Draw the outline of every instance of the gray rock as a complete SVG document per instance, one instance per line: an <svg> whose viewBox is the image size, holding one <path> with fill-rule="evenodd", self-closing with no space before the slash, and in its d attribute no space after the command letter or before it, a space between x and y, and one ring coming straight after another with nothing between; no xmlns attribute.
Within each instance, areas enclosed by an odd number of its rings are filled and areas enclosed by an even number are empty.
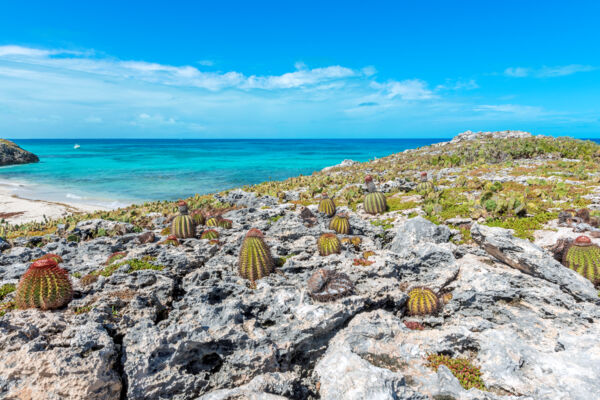
<svg viewBox="0 0 600 400"><path fill-rule="evenodd" d="M5 139L0 139L0 166L20 164L34 163L39 162L39 158L34 154L23 149L19 146L12 142Z"/></svg>

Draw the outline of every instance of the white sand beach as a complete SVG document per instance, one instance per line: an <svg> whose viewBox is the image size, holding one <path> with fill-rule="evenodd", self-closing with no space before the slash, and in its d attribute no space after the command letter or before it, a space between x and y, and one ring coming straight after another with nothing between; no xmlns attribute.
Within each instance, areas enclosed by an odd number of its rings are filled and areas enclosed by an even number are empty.
<svg viewBox="0 0 600 400"><path fill-rule="evenodd" d="M85 204L74 202L60 202L44 200L37 197L33 191L28 192L26 196L20 193L26 189L25 184L6 181L0 181L0 220L4 220L12 224L20 224L30 222L40 222L44 220L44 217L50 219L62 217L75 213L84 213L99 210L107 210L111 208L95 205Z"/></svg>

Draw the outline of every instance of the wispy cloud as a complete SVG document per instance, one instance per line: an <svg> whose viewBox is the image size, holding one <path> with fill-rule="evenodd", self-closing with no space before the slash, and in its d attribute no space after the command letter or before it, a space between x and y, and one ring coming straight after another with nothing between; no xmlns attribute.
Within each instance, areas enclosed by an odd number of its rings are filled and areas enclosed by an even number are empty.
<svg viewBox="0 0 600 400"><path fill-rule="evenodd" d="M438 97L426 86L428 86L426 82L418 79L409 79L411 80L397 81L390 81L386 83L380 83L374 82L372 86L375 88L380 89L385 95L389 99L399 98L403 100L426 100Z"/></svg>
<svg viewBox="0 0 600 400"><path fill-rule="evenodd" d="M587 72L592 71L596 68L590 65L570 64L572 65L556 66L551 67L545 66L539 69L519 67L510 67L504 70L504 75L517 78L531 77L540 78L548 78L566 76L581 72Z"/></svg>
<svg viewBox="0 0 600 400"><path fill-rule="evenodd" d="M509 104L501 104L499 105L480 105L475 107L474 110L480 112L494 113L509 114L513 114L521 116L539 116L545 113L542 107L525 105Z"/></svg>

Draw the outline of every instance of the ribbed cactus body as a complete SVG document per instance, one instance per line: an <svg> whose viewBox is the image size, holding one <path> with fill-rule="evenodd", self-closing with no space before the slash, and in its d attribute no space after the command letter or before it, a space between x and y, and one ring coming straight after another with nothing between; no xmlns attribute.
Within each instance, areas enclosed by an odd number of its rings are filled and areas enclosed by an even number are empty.
<svg viewBox="0 0 600 400"><path fill-rule="evenodd" d="M585 236L580 236L574 241L564 253L563 258L563 264L567 267L577 272L589 280L595 285L600 285L600 247L593 244L589 238Z"/></svg>
<svg viewBox="0 0 600 400"><path fill-rule="evenodd" d="M341 214L333 217L330 223L329 228L335 231L339 234L341 234L346 235L350 233L350 226L349 221L347 215Z"/></svg>
<svg viewBox="0 0 600 400"><path fill-rule="evenodd" d="M246 235L241 248L239 258L239 272L242 277L253 282L270 274L274 269L274 262L271 255L270 250L264 241L263 234L257 229L251 229Z"/></svg>
<svg viewBox="0 0 600 400"><path fill-rule="evenodd" d="M206 226L213 227L218 227L219 225L220 217L216 216L217 217L211 217L206 220Z"/></svg>
<svg viewBox="0 0 600 400"><path fill-rule="evenodd" d="M430 192L435 191L435 187L433 183L429 181L423 181L425 182L421 182L416 186L415 190L420 194L425 194Z"/></svg>
<svg viewBox="0 0 600 400"><path fill-rule="evenodd" d="M191 216L196 226L201 226L205 224L205 218L201 210L197 209L197 210L192 211Z"/></svg>
<svg viewBox="0 0 600 400"><path fill-rule="evenodd" d="M17 307L21 309L32 308L39 308L43 310L55 309L63 306L69 303L72 298L72 286L66 271L59 267L56 261L52 259L46 259L33 262L21 278L18 285L15 298L15 303Z"/></svg>
<svg viewBox="0 0 600 400"><path fill-rule="evenodd" d="M341 251L341 242L335 234L331 233L325 233L320 236L317 243L318 249L321 256L327 256L333 254L339 254Z"/></svg>
<svg viewBox="0 0 600 400"><path fill-rule="evenodd" d="M218 227L225 229L231 229L232 227L232 221L228 219L220 219L218 222Z"/></svg>
<svg viewBox="0 0 600 400"><path fill-rule="evenodd" d="M193 238L195 235L195 224L192 218L188 215L177 215L173 220L171 228L171 233L178 238Z"/></svg>
<svg viewBox="0 0 600 400"><path fill-rule="evenodd" d="M411 315L426 315L435 313L439 308L439 300L436 294L431 289L424 287L415 287L408 294L409 298L407 304L408 310Z"/></svg>
<svg viewBox="0 0 600 400"><path fill-rule="evenodd" d="M210 229L209 230L205 230L201 235L201 239L211 240L218 239L219 237L219 235L217 231Z"/></svg>
<svg viewBox="0 0 600 400"><path fill-rule="evenodd" d="M387 205L386 198L384 194L380 192L373 192L369 193L365 196L364 205L365 212L369 213L374 215L384 213L387 209Z"/></svg>
<svg viewBox="0 0 600 400"><path fill-rule="evenodd" d="M333 200L325 196L320 200L318 207L318 211L322 213L323 213L329 217L335 216L336 208L335 204Z"/></svg>

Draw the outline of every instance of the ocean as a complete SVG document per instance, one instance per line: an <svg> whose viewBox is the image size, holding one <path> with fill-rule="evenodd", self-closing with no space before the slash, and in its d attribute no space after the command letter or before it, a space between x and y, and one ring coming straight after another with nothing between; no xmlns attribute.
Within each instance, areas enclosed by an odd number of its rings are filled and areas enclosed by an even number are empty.
<svg viewBox="0 0 600 400"><path fill-rule="evenodd" d="M325 167L341 163L345 159L367 161L412 148L428 145L446 139L350 139L238 140L129 140L101 139L62 140L30 139L26 140L14 140L17 144L39 156L41 162L34 164L0 167L0 183L11 186L15 194L25 198L64 202L72 202L107 207L115 207L152 200L174 200L198 193L204 194L269 180L280 180L302 174L310 174ZM75 150L75 144L81 146Z"/></svg>

